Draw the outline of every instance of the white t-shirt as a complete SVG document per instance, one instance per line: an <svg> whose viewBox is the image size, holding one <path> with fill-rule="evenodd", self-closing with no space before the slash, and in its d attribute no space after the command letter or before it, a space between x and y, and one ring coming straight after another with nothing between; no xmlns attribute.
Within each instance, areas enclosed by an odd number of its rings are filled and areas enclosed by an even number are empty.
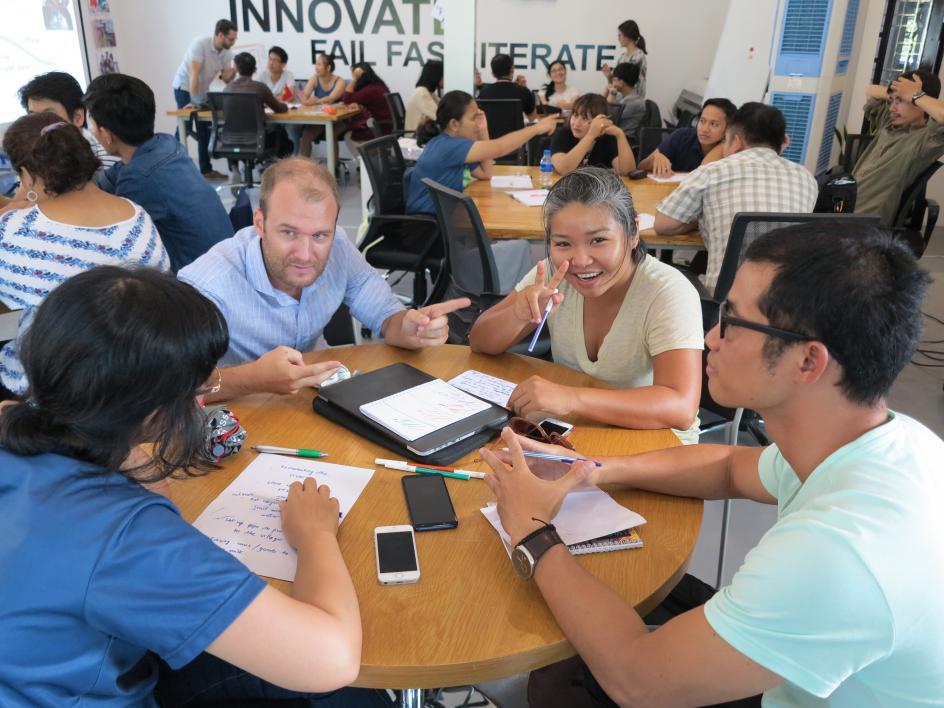
<svg viewBox="0 0 944 708"><path fill-rule="evenodd" d="M233 57L233 51L226 49L216 50L214 43L214 36L194 38L177 69L173 83L173 88L189 91L190 67L191 62L201 62L201 68L197 83L197 94L190 97L192 102L201 102L206 100L206 94L211 84L221 70L232 65Z"/></svg>
<svg viewBox="0 0 944 708"><path fill-rule="evenodd" d="M830 454L802 483L776 444L765 449L759 461L758 478L777 502L779 519L747 556L732 581L704 605L705 618L717 634L738 651L786 680L783 684L765 692L762 705L769 708L828 706L832 708L914 708L944 705L944 525L940 519L944 501L944 444L936 434L907 416L890 412L888 421Z"/></svg>
<svg viewBox="0 0 944 708"><path fill-rule="evenodd" d="M584 297L564 280L558 288L564 296L563 302L548 319L554 361L592 376L614 387L623 389L650 386L653 382L653 358L663 352L680 349L704 349L704 339L700 300L697 291L679 271L648 255L637 265L633 279L610 330L602 341L596 361L590 361L586 348L584 329ZM683 443L689 444L698 442L699 421L697 417L690 429L684 431L674 430ZM536 267L515 287L519 291L534 283ZM546 261L548 273L553 269Z"/></svg>
<svg viewBox="0 0 944 708"><path fill-rule="evenodd" d="M256 80L267 85L278 100L283 101L290 100L283 96L287 86L290 87L294 96L295 88L295 80L293 75L288 69L283 69L278 81L273 82L267 67L257 73Z"/></svg>
<svg viewBox="0 0 944 708"><path fill-rule="evenodd" d="M414 89L405 106L405 114L404 127L406 131L415 131L420 123L428 119L435 120L438 106L438 97L423 86L419 86Z"/></svg>
<svg viewBox="0 0 944 708"><path fill-rule="evenodd" d="M562 92L555 91L547 101L551 105L559 107L561 103L566 103L570 106L579 96L578 91L569 86ZM542 90L540 95L544 96L544 91Z"/></svg>

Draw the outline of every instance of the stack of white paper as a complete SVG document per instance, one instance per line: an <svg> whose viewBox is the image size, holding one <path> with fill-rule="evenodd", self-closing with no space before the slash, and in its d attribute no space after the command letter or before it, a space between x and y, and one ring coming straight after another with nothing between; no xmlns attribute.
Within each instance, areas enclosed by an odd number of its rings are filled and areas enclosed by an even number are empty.
<svg viewBox="0 0 944 708"><path fill-rule="evenodd" d="M687 177L689 173L685 172L676 172L666 177L660 177L652 173L648 173L648 177L653 180L660 183L678 183L683 181Z"/></svg>
<svg viewBox="0 0 944 708"><path fill-rule="evenodd" d="M578 488L568 494L559 511L552 521L563 542L567 545L577 544L645 524L646 520L639 514L623 507L596 486ZM496 506L490 505L480 511L500 535L506 550L510 557L512 550L511 541L501 524Z"/></svg>
<svg viewBox="0 0 944 708"><path fill-rule="evenodd" d="M326 463L314 460L261 453L207 508L194 523L195 527L257 574L285 580L294 580L298 556L283 537L279 501L286 499L290 484L313 476L319 485L328 484L333 497L338 498L342 522L373 475L374 470Z"/></svg>
<svg viewBox="0 0 944 708"><path fill-rule="evenodd" d="M516 191L508 192L508 194L518 201L526 206L542 206L544 203L548 194L548 189L538 189L540 190L522 191Z"/></svg>
<svg viewBox="0 0 944 708"><path fill-rule="evenodd" d="M510 175L494 176L490 178L490 184L492 188L499 189L530 189L533 185L530 175L525 174L519 175Z"/></svg>

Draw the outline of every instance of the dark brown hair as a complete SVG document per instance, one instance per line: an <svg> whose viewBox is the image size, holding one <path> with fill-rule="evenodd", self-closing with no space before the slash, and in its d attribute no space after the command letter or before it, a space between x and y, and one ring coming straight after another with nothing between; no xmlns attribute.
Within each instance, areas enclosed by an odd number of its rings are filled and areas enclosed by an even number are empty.
<svg viewBox="0 0 944 708"><path fill-rule="evenodd" d="M93 152L89 143L76 127L49 111L23 116L10 125L3 138L3 149L8 155L15 170L27 169L32 176L43 179L47 194L62 194L80 188L90 181L101 164Z"/></svg>
<svg viewBox="0 0 944 708"><path fill-rule="evenodd" d="M586 93L577 98L574 103L572 109L572 115L593 118L599 115L608 115L608 107L606 99L602 95L595 93Z"/></svg>

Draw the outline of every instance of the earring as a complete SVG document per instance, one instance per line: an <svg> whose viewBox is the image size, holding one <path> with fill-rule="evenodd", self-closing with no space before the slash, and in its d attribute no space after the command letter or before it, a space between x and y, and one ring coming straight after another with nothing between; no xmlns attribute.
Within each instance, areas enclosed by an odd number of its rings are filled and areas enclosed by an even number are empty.
<svg viewBox="0 0 944 708"><path fill-rule="evenodd" d="M26 195L26 199L31 203L36 203L39 196L35 190L29 189Z"/></svg>

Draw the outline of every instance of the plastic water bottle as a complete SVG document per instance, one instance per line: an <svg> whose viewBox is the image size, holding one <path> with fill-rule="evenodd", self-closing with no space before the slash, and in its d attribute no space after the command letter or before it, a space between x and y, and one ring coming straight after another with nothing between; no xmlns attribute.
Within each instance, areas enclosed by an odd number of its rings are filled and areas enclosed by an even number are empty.
<svg viewBox="0 0 944 708"><path fill-rule="evenodd" d="M543 188L550 187L552 183L553 167L551 156L551 150L547 149L543 153L540 164L539 186Z"/></svg>

